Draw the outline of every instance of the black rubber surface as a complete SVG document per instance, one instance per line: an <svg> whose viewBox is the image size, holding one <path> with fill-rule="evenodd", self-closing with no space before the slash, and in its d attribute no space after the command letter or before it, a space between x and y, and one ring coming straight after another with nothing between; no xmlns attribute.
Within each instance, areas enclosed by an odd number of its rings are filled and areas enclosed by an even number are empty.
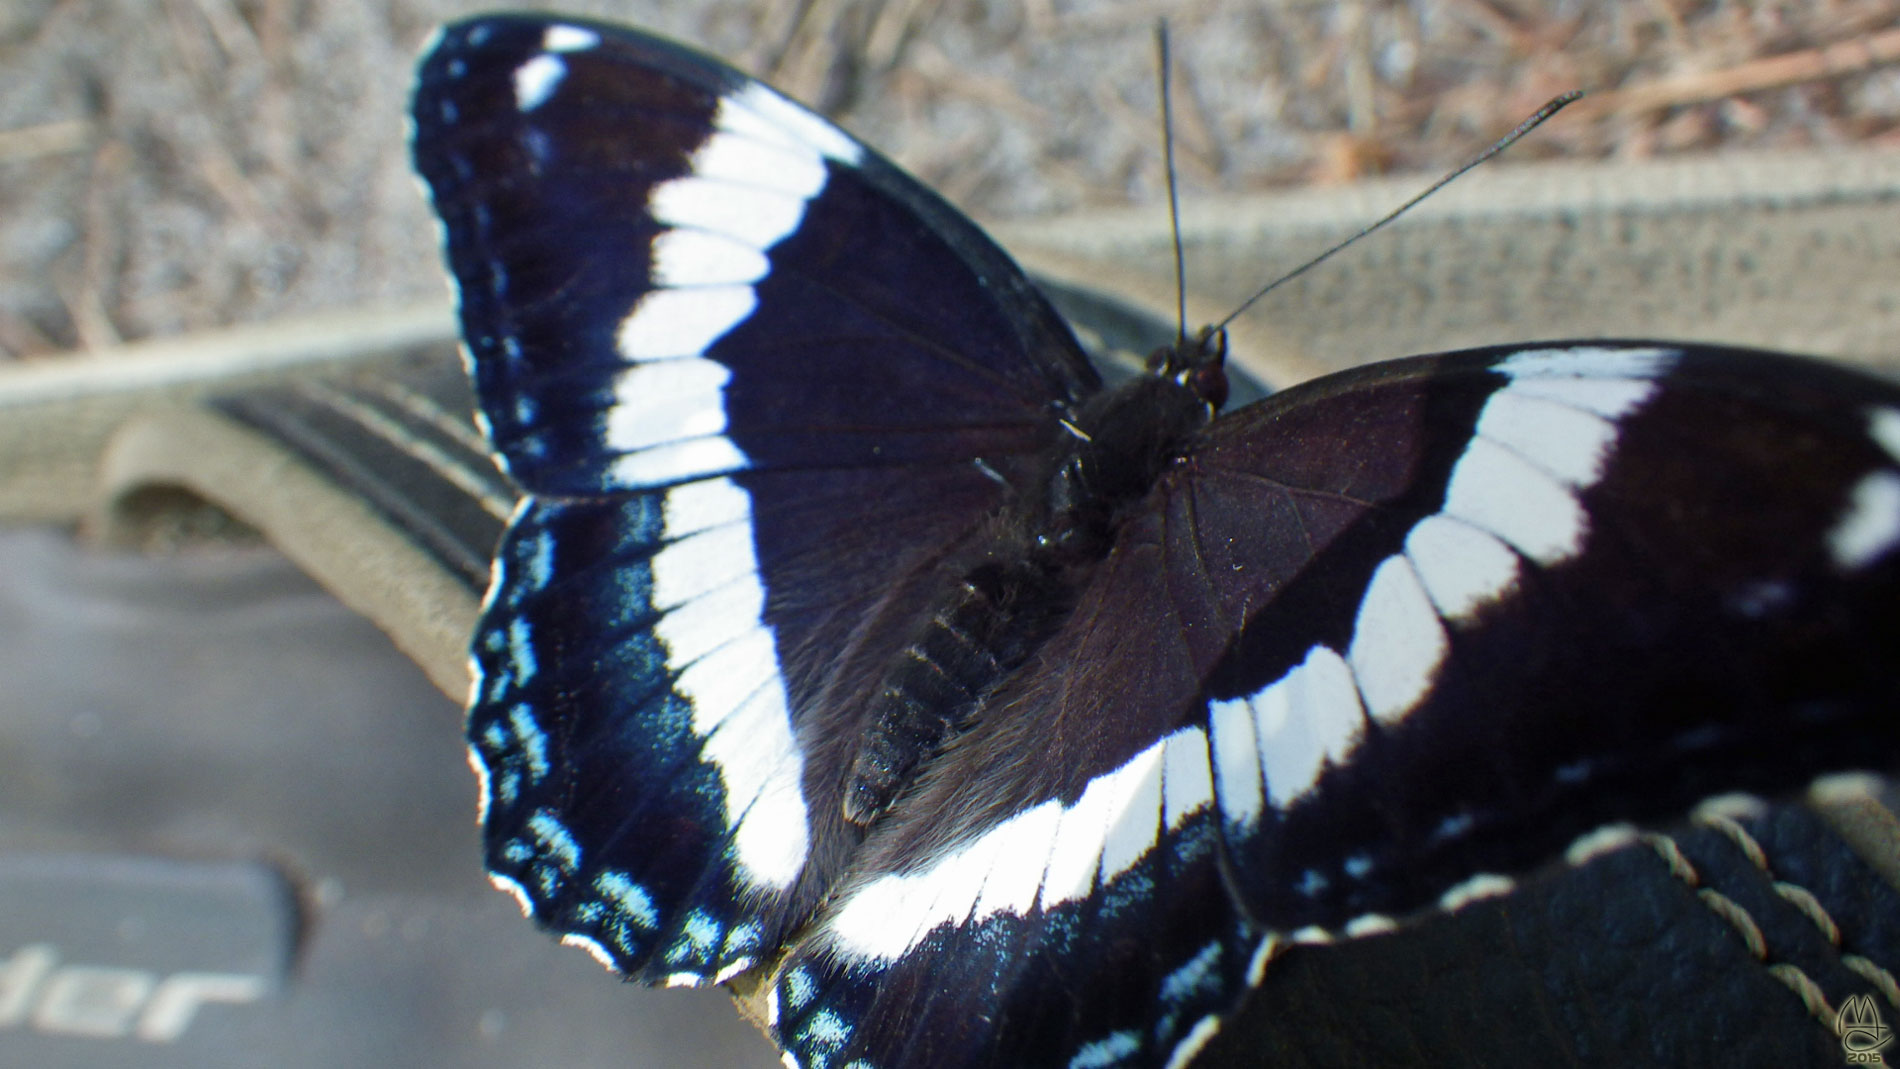
<svg viewBox="0 0 1900 1069"><path fill-rule="evenodd" d="M556 945L522 921L510 900L488 887L477 862L473 779L462 759L460 713L379 635L268 549L215 549L164 560L90 554L51 530L0 530L0 1065L37 1067L410 1066L698 1066L764 1069L777 1059L718 993L645 990L618 984L582 953Z"/></svg>

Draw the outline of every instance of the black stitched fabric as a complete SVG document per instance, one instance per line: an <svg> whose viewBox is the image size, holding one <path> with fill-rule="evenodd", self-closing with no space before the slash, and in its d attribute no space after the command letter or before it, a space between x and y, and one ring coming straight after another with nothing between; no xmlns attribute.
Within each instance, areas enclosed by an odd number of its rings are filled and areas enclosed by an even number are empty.
<svg viewBox="0 0 1900 1069"><path fill-rule="evenodd" d="M1845 1063L1829 1011L1853 995L1870 991L1889 1020L1900 1017L1873 982L1842 961L1856 954L1890 977L1900 958L1900 896L1815 815L1799 805L1778 805L1739 826L1761 846L1769 871L1758 868L1730 837L1709 826L1686 826L1670 837L1693 870L1694 885L1677 875L1657 850L1637 844L1576 868L1555 867L1502 898L1480 902L1457 914L1428 917L1398 933L1328 947L1297 948L1271 964L1259 991L1195 1064L1203 1066L1507 1065L1829 1066ZM1809 890L1842 934L1839 947L1831 944L1814 921L1774 888L1777 880ZM1734 902L1761 933L1767 954L1758 960L1731 919L1711 908L1704 889ZM1828 1001L1821 1015L1812 1012L1785 977L1792 968L1811 980Z"/></svg>

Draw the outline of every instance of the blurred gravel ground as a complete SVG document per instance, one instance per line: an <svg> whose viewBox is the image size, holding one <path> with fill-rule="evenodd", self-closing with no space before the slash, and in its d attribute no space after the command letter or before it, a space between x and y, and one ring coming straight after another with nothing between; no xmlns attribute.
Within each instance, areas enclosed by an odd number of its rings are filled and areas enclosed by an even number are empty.
<svg viewBox="0 0 1900 1069"><path fill-rule="evenodd" d="M1184 196L1339 181L1371 172L1442 172L1564 88L1597 93L1512 151L1515 158L1629 156L1900 141L1900 3L1893 0L1375 0L1232 2L899 0L652 0L640 3L570 3L566 9L635 22L701 45L823 109L973 212L996 219L1161 199L1151 30L1158 15L1171 19L1181 82L1177 108ZM11 0L0 6L0 360L20 360L302 311L430 297L443 291L432 226L408 173L402 118L414 53L436 23L483 8L456 0Z"/></svg>

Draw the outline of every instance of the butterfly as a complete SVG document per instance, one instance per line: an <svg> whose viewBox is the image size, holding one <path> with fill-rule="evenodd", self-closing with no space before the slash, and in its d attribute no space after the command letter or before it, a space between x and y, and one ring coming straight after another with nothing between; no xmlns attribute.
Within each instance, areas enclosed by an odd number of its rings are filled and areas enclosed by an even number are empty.
<svg viewBox="0 0 1900 1069"><path fill-rule="evenodd" d="M1107 388L1048 301L973 223L868 147L754 79L678 45L625 28L554 17L496 15L447 26L425 53L413 99L414 161L440 217L484 431L524 495L501 543L476 636L468 733L490 874L537 922L629 978L671 986L757 979L787 1064L816 1067L1186 1065L1286 947L1391 930L1409 918L1497 894L1583 836L1611 846L1719 791L1787 792L1830 770L1893 768L1900 745L1900 390L1873 377L1784 355L1674 343L1567 341L1410 358L1327 376L1224 414L1224 341L1207 331L1155 356L1150 374Z"/></svg>

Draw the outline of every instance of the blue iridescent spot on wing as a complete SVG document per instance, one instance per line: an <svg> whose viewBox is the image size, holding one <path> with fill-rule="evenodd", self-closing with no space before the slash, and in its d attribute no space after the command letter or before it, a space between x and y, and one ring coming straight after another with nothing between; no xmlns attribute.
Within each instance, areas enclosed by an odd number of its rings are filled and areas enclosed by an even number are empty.
<svg viewBox="0 0 1900 1069"><path fill-rule="evenodd" d="M475 754L487 772L486 825L495 872L526 892L537 916L627 970L650 960L673 982L702 982L753 961L777 918L744 905L762 877L784 879L786 851L799 849L800 830L785 834L784 809L755 809L756 799L798 766L795 752L760 750L773 708L752 691L718 691L717 683L739 675L768 682L777 675L770 645L743 645L758 628L756 600L751 624L726 612L695 618L695 607L750 575L749 551L704 535L745 519L737 491L689 486L607 502L533 502L518 515L499 559L497 584L476 643L480 680L469 726ZM575 665L586 666L586 707L575 706ZM727 666L694 687L697 668L722 656ZM767 818L750 840L741 824L755 810ZM589 792L615 800L612 807L584 805ZM762 837L770 843L762 856L752 844Z"/></svg>

